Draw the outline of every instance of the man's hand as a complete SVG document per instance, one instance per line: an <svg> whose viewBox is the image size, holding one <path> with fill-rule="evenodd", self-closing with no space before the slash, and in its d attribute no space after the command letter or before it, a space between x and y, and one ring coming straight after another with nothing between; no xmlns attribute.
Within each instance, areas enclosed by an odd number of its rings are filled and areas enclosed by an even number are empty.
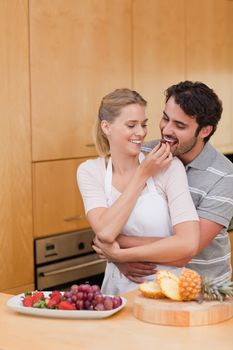
<svg viewBox="0 0 233 350"><path fill-rule="evenodd" d="M122 274L123 274L131 281L137 283L143 283L144 281L144 277L147 276L151 275L156 273L156 265L153 263L142 263L134 262L136 263L130 262L132 263L116 263L116 265Z"/></svg>

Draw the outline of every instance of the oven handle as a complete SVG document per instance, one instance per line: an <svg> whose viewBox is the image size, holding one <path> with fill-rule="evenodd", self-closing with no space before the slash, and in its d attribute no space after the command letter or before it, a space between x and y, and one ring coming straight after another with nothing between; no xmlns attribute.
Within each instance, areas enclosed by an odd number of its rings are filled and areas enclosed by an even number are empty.
<svg viewBox="0 0 233 350"><path fill-rule="evenodd" d="M46 277L55 275L65 273L63 272L67 272L77 270L90 266L96 265L101 263L106 262L106 259L98 259L98 260L85 263L74 266L69 267L52 271L48 272L42 272L41 271L40 276Z"/></svg>

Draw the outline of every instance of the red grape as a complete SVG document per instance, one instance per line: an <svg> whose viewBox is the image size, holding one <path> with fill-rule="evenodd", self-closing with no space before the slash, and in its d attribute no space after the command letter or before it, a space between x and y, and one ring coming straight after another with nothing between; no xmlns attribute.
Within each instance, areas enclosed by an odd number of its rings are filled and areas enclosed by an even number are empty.
<svg viewBox="0 0 233 350"><path fill-rule="evenodd" d="M82 300L77 300L76 302L76 306L78 310L80 310L84 309L84 301Z"/></svg>
<svg viewBox="0 0 233 350"><path fill-rule="evenodd" d="M100 287L97 285L93 285L92 288L93 292L100 292Z"/></svg>
<svg viewBox="0 0 233 350"><path fill-rule="evenodd" d="M64 293L64 297L67 298L71 298L72 296L72 292L71 291L67 291Z"/></svg>
<svg viewBox="0 0 233 350"><path fill-rule="evenodd" d="M84 308L88 310L89 309L91 305L91 301L87 300L85 300L84 303Z"/></svg>
<svg viewBox="0 0 233 350"><path fill-rule="evenodd" d="M115 306L115 308L120 306L122 303L122 298L119 296L117 296L113 298L113 302Z"/></svg>
<svg viewBox="0 0 233 350"><path fill-rule="evenodd" d="M94 293L90 292L88 293L87 294L87 299L91 301L91 299L92 301L94 297Z"/></svg>
<svg viewBox="0 0 233 350"><path fill-rule="evenodd" d="M104 299L103 295L99 293L100 294L95 295L94 300L98 303L96 304L100 304L103 303Z"/></svg>
<svg viewBox="0 0 233 350"><path fill-rule="evenodd" d="M103 304L98 304L95 306L95 310L100 311L104 311L105 309Z"/></svg>
<svg viewBox="0 0 233 350"><path fill-rule="evenodd" d="M71 298L73 302L76 302L77 300L77 295L75 294L73 294Z"/></svg>
<svg viewBox="0 0 233 350"><path fill-rule="evenodd" d="M83 300L83 294L85 293L81 292L78 292L76 296L77 296L77 300Z"/></svg>
<svg viewBox="0 0 233 350"><path fill-rule="evenodd" d="M101 293L99 285L91 285L86 283L78 285L76 284L71 286L70 290L64 292L63 298L68 301L72 304L79 310L94 310L99 311L110 310L118 308L122 303L122 298L119 296L105 296Z"/></svg>
<svg viewBox="0 0 233 350"><path fill-rule="evenodd" d="M105 310L112 310L113 308L113 302L112 297L108 296L105 296L104 299L104 306Z"/></svg>
<svg viewBox="0 0 233 350"><path fill-rule="evenodd" d="M78 292L79 286L77 285L72 285L71 288L70 292L76 294L77 290Z"/></svg>

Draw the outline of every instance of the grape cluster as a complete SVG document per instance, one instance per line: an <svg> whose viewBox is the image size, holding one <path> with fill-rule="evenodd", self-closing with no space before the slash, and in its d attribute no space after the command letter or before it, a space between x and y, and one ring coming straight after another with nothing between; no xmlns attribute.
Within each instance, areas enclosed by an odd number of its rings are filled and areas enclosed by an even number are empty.
<svg viewBox="0 0 233 350"><path fill-rule="evenodd" d="M99 311L110 310L118 308L122 304L122 300L120 296L109 296L103 295L100 291L100 287L97 285L92 285L85 283L87 284L82 284L78 285L76 284L71 286L70 290L64 292L64 298L70 303L75 306L77 310L95 310Z"/></svg>

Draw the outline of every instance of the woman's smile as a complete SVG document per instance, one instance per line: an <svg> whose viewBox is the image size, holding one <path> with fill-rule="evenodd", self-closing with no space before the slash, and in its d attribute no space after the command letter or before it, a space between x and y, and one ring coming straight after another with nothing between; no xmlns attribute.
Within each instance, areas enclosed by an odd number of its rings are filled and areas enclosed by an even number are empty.
<svg viewBox="0 0 233 350"><path fill-rule="evenodd" d="M140 144L141 145L142 144L142 140L129 140L129 142L136 144Z"/></svg>

